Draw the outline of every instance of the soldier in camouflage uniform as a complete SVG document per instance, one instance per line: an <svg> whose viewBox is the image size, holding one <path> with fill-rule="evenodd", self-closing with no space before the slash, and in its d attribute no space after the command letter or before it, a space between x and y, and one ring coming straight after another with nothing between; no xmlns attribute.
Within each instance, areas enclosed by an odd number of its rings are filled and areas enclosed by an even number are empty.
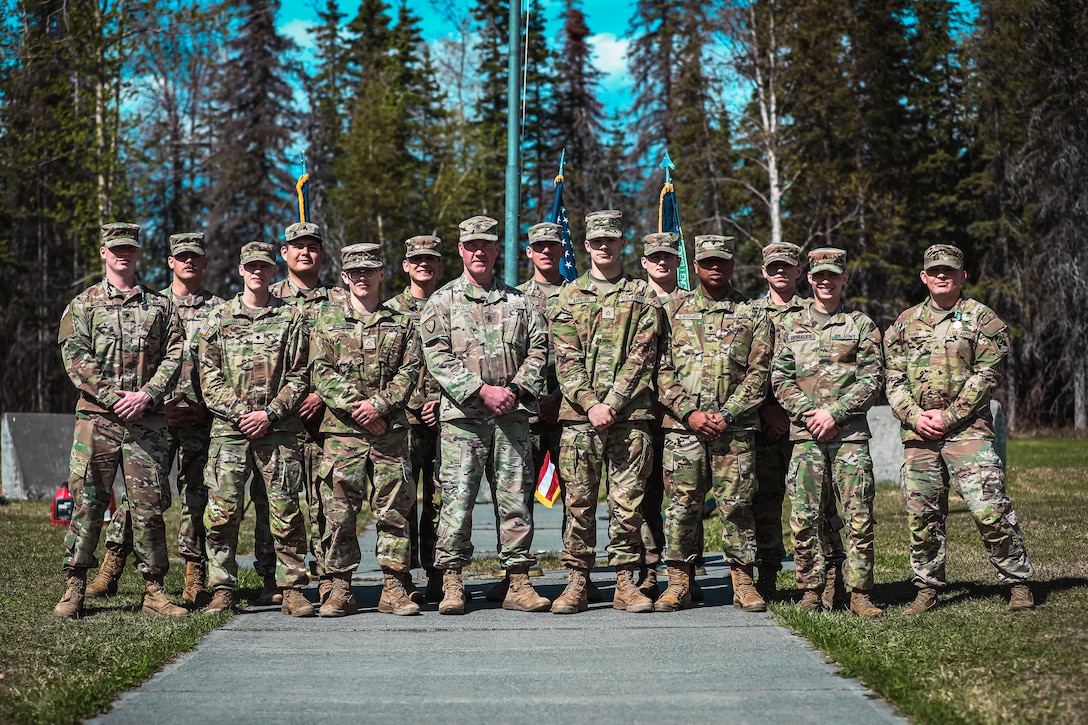
<svg viewBox="0 0 1088 725"><path fill-rule="evenodd" d="M771 393L760 408L761 429L756 433L756 455L755 472L758 484L752 507L757 540L756 563L759 574L757 589L764 600L770 602L777 595L777 576L786 553L783 544L782 509L786 491L786 475L793 447L789 434L790 426L789 416ZM790 328L793 319L811 302L797 294L798 281L803 271L800 248L792 243L781 242L766 245L762 251L763 260L762 273L768 284L767 295L752 302L767 313L777 340ZM845 556L839 531L844 526L833 501L829 498L828 507L819 523L826 529L821 535L830 544L825 556L825 585L821 600L825 609L832 610L846 597L840 573Z"/></svg>
<svg viewBox="0 0 1088 725"><path fill-rule="evenodd" d="M697 526L708 490L713 492L723 526L722 540L725 557L730 566L735 606L751 612L766 610L765 603L756 591L752 578L756 549L754 524L751 507L756 487L754 472L754 436L759 424L757 410L765 398L774 336L766 314L730 285L734 264L734 238L714 235L695 236L695 269L701 287L674 300L657 383L659 399L667 411L663 466L667 498L665 559L669 572L669 586L654 605L658 611L675 611L691 605L688 583L696 554Z"/></svg>
<svg viewBox="0 0 1088 725"><path fill-rule="evenodd" d="M887 364L887 395L894 414L901 422L905 449L900 481L911 534L911 563L918 595L903 614L916 615L938 606L937 590L945 585L946 519L950 483L964 500L979 529L987 554L1001 581L1010 586L1010 612L1035 607L1028 581L1033 573L1014 510L1004 488L1004 465L993 448L994 434L989 404L1010 347L1007 325L990 308L961 294L967 277L961 249L939 243L926 249L921 280L928 290L930 299L903 312L884 335Z"/></svg>
<svg viewBox="0 0 1088 725"><path fill-rule="evenodd" d="M434 567L434 555L441 500L440 492L434 483L438 446L438 418L441 389L425 367L421 364L418 378L405 410L410 427L409 438L410 481L419 482L421 506L414 495L411 516L412 568L423 567L427 576L426 601L439 601L442 595L442 572ZM399 294L384 303L386 307L409 318L417 334L420 315L427 300L435 290L444 266L440 251L441 239L436 236L420 235L405 240L406 253L401 265L411 284Z"/></svg>
<svg viewBox="0 0 1088 725"><path fill-rule="evenodd" d="M187 616L187 611L170 603L161 585L169 567L163 514L170 504L167 459L167 423L160 407L178 378L185 342L183 327L171 300L136 282L136 267L139 254L139 226L117 222L103 225L100 255L104 262L104 280L82 292L65 309L58 331L62 357L71 380L79 391L68 485L76 505L65 540L64 569L68 571L67 591L53 612L57 617L72 619L82 616L87 569L99 566L94 553L100 537L104 512L109 504L118 465L122 468L130 510L132 547L147 588L142 607L143 612L172 616Z"/></svg>
<svg viewBox="0 0 1088 725"><path fill-rule="evenodd" d="M313 222L300 222L288 226L284 232L284 241L280 247L280 255L287 265L288 273L287 278L271 285L270 290L272 295L300 308L310 323L325 302L347 303L348 295L344 289L324 284L320 278L320 271L325 258L321 228ZM315 558L313 576L320 578L324 557L320 546L324 536L325 517L323 513L318 472L321 464L323 445L320 434L324 411L320 397L311 389L303 402L299 414L305 429L303 436L303 477L307 506L310 552ZM274 585L274 571L258 569L258 573L265 577L265 586L258 603L278 603L279 594ZM319 588L319 600L324 601L332 581L325 578ZM265 545L265 561L273 563L272 552ZM253 502L256 510L261 495L259 488ZM257 558L261 561L261 550L257 550ZM258 509L258 525L262 519Z"/></svg>
<svg viewBox="0 0 1088 725"><path fill-rule="evenodd" d="M551 602L534 591L527 572L535 560L531 553L533 526L531 499L534 487L528 417L537 411L536 400L543 391L548 347L546 324L531 299L494 277L493 268L499 252L496 220L478 215L460 223L459 250L465 273L430 296L420 320L425 363L442 389L439 482L442 498L435 566L444 570L444 595L438 609L441 614L463 614L466 608L461 569L472 559L471 516L481 480L486 474L498 512L499 561L511 579L503 608L524 611L545 611Z"/></svg>
<svg viewBox="0 0 1088 725"><path fill-rule="evenodd" d="M608 210L587 214L585 247L590 254L591 269L563 289L551 313L557 372L564 399L559 414L563 425L559 474L566 483L563 565L570 571L568 585L551 607L554 614L571 614L588 609L587 579L595 561L597 498L603 476L607 483L609 507L609 563L618 569L613 607L631 612L653 612L653 602L638 589L634 573L645 563L641 535L644 488L652 463L653 375L657 359L660 305L645 281L635 279L623 271L621 254L624 244L620 211Z"/></svg>
<svg viewBox="0 0 1088 725"><path fill-rule="evenodd" d="M203 513L207 500L207 488L203 481L203 471L207 458L211 420L200 399L192 350L197 332L211 308L224 300L202 287L203 274L207 263L203 232L171 235L168 265L173 274L172 284L160 292L174 303L186 331L186 345L180 374L176 386L164 404L169 433L168 470L176 455L178 459L178 488L182 506L179 533L179 551L186 563L183 602L204 607L208 596L204 585L205 569L205 551ZM87 585L86 596L90 598L113 595L131 548L132 534L128 500L126 494L107 531L106 540L106 557L95 579Z"/></svg>
<svg viewBox="0 0 1088 725"><path fill-rule="evenodd" d="M377 533L377 557L385 578L378 606L380 612L401 615L419 614L419 605L410 598L404 582L410 579L411 545L409 521L416 487L409 474L409 426L404 410L415 385L422 365L418 335L411 319L380 303L380 284L385 275L378 244L355 244L342 249L342 278L349 291L350 302L325 304L314 321L310 345L310 371L315 389L327 408L321 428L324 448L320 478L326 523L322 548L325 557L323 579L331 581L331 591L318 612L323 617L337 617L355 613L358 607L351 590L351 577L361 560L356 519L368 484Z"/></svg>
<svg viewBox="0 0 1088 725"><path fill-rule="evenodd" d="M664 499L664 482L661 464L663 455L665 431L662 425L666 411L655 398L654 409L655 424L651 429L653 452L653 463L646 483L642 508L643 522L641 533L645 555L645 564L639 584L640 591L650 598L655 600L659 592L657 577L657 567L661 563L665 542L662 508ZM677 272L681 262L679 248L680 236L670 231L645 235L641 265L646 272L649 287L657 296L663 316L659 329L666 330L669 303L684 291L678 288Z"/></svg>
<svg viewBox="0 0 1088 725"><path fill-rule="evenodd" d="M825 562L831 546L819 521L824 518L829 499L835 501L845 525L848 552L843 573L850 596L849 611L864 617L878 617L883 611L872 604L868 593L873 589L874 537L873 505L875 490L866 411L873 405L883 385L883 361L879 328L866 314L842 305L842 292L848 279L845 250L825 247L809 252L809 280L814 292L814 301L793 317L777 339L771 379L774 393L791 420L790 439L794 443L788 476L788 491L792 505L791 536L795 554L797 587L804 592L800 607L816 613L824 607L821 596L826 581Z"/></svg>
<svg viewBox="0 0 1088 725"><path fill-rule="evenodd" d="M270 294L269 285L276 273L275 252L272 244L251 241L242 247L239 268L244 290L230 301L216 308L200 333L198 363L204 403L214 415L209 459L204 476L210 491L204 517L209 567L209 586L215 594L206 611L214 614L232 608L237 581L236 553L244 485L249 475L263 483L269 499L270 526L277 558L275 587L282 590L282 612L297 617L313 616L315 612L300 590L307 584L305 526L298 501L303 483L302 422L297 413L309 390L308 362L308 328L303 311Z"/></svg>

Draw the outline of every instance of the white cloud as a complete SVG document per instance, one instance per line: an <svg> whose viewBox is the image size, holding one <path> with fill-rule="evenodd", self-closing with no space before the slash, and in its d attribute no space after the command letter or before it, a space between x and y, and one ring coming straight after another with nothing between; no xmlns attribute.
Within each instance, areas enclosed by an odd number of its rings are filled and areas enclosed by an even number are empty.
<svg viewBox="0 0 1088 725"><path fill-rule="evenodd" d="M593 50L592 59L596 67L608 76L622 75L627 73L627 52L630 40L618 38L614 33L602 33L586 38Z"/></svg>
<svg viewBox="0 0 1088 725"><path fill-rule="evenodd" d="M297 18L286 21L279 29L280 33L287 37L291 38L303 51L312 51L315 46L314 39L307 29L315 23L307 19Z"/></svg>

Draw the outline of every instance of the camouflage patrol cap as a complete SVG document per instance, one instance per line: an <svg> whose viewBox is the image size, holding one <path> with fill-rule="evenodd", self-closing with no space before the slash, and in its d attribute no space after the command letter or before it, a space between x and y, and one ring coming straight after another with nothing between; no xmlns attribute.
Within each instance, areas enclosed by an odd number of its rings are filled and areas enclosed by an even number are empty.
<svg viewBox="0 0 1088 725"><path fill-rule="evenodd" d="M549 222L544 222L531 226L528 231L529 244L542 243L550 243L563 244L562 233L562 229L560 225Z"/></svg>
<svg viewBox="0 0 1088 725"><path fill-rule="evenodd" d="M762 251L763 261L763 266L767 267L773 263L778 262L783 262L790 265L797 266L800 264L800 259L801 249L797 245L787 242L770 243L764 247Z"/></svg>
<svg viewBox="0 0 1088 725"><path fill-rule="evenodd" d="M944 244L934 244L926 249L924 256L924 270L939 266L944 266L959 270L963 269L964 258L962 250L952 245Z"/></svg>
<svg viewBox="0 0 1088 725"><path fill-rule="evenodd" d="M175 234L169 237L170 251L170 256L175 257L184 252L188 252L202 256L206 256L205 238L203 232L192 232Z"/></svg>
<svg viewBox="0 0 1088 725"><path fill-rule="evenodd" d="M664 252L673 254L679 256L680 235L674 232L659 232L644 236L643 240L644 244L643 255L647 257L658 252Z"/></svg>
<svg viewBox="0 0 1088 725"><path fill-rule="evenodd" d="M602 210L592 212L586 215L585 220L586 230L585 241L601 238L622 238L621 218L623 214L617 210Z"/></svg>
<svg viewBox="0 0 1088 725"><path fill-rule="evenodd" d="M272 265L276 265L276 251L271 243L256 241L252 241L243 245L240 254L240 264L244 265L251 262L264 262Z"/></svg>
<svg viewBox="0 0 1088 725"><path fill-rule="evenodd" d="M464 242L472 240L493 241L498 241L498 236L495 230L498 225L498 221L490 217L480 215L463 220L459 225L459 241Z"/></svg>
<svg viewBox="0 0 1088 725"><path fill-rule="evenodd" d="M378 269L384 267L381 257L381 246L373 243L361 243L347 246L342 249L342 269L346 271L353 269Z"/></svg>
<svg viewBox="0 0 1088 725"><path fill-rule="evenodd" d="M285 244L299 239L309 237L315 239L319 244L323 244L323 238L320 226L311 222L299 222L286 227L284 234Z"/></svg>
<svg viewBox="0 0 1088 725"><path fill-rule="evenodd" d="M101 230L101 237L103 246L110 249L121 246L133 246L140 249L139 236L139 226L135 224L120 222L112 222L102 225Z"/></svg>
<svg viewBox="0 0 1088 725"><path fill-rule="evenodd" d="M405 258L428 255L431 256L442 257L439 249L442 240L438 236L422 235L418 235L405 240Z"/></svg>
<svg viewBox="0 0 1088 725"><path fill-rule="evenodd" d="M821 271L831 271L837 274L841 274L845 271L847 259L847 255L846 251L838 248L818 248L810 251L807 256L807 260L809 264L809 273L814 274Z"/></svg>
<svg viewBox="0 0 1088 725"><path fill-rule="evenodd" d="M713 235L702 235L694 237L695 259L697 261L709 258L719 258L729 260L734 259L735 243L735 238L731 236Z"/></svg>

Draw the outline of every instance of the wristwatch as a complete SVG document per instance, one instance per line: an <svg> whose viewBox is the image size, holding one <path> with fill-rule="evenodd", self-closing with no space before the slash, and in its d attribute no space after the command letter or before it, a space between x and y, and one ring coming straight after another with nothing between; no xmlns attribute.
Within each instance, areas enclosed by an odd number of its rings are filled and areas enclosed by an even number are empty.
<svg viewBox="0 0 1088 725"><path fill-rule="evenodd" d="M264 413L265 412L268 419L270 425L274 425L277 421L278 417L275 413L268 409L265 409Z"/></svg>
<svg viewBox="0 0 1088 725"><path fill-rule="evenodd" d="M723 409L722 414L723 419L727 425L732 425L735 421L735 416L731 413Z"/></svg>
<svg viewBox="0 0 1088 725"><path fill-rule="evenodd" d="M507 387L515 396L515 398L520 398L521 394L521 387L516 383L508 383Z"/></svg>

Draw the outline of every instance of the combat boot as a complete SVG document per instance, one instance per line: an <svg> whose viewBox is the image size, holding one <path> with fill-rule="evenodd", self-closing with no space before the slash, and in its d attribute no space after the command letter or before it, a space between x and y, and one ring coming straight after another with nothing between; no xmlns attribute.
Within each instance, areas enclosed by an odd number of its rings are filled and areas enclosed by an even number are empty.
<svg viewBox="0 0 1088 725"><path fill-rule="evenodd" d="M351 573L337 574L333 578L321 580L330 582L330 592L326 599L321 603L318 613L322 618L341 617L354 614L358 611L358 606L353 594L351 586Z"/></svg>
<svg viewBox="0 0 1088 725"><path fill-rule="evenodd" d="M883 615L883 610L875 606L872 602L867 592L852 591L850 597L849 611L861 617L870 618L875 618Z"/></svg>
<svg viewBox="0 0 1088 725"><path fill-rule="evenodd" d="M72 569L69 573L66 592L54 610L54 615L59 618L66 619L77 619L83 616L83 607L86 589L86 569Z"/></svg>
<svg viewBox="0 0 1088 725"><path fill-rule="evenodd" d="M119 579L123 572L127 557L107 548L104 561L100 567L96 576L86 587L85 598L98 598L116 595Z"/></svg>
<svg viewBox="0 0 1088 725"><path fill-rule="evenodd" d="M903 612L903 616L914 616L934 609L939 606L939 600L936 587L927 587L920 588L914 601Z"/></svg>
<svg viewBox="0 0 1088 725"><path fill-rule="evenodd" d="M429 602L439 602L443 597L443 574L442 570L432 568L427 570L427 585L425 591L425 599Z"/></svg>
<svg viewBox="0 0 1088 725"><path fill-rule="evenodd" d="M654 604L655 612L671 612L689 608L692 602L689 584L689 572L693 565L684 563L668 563L667 567L668 575L668 586Z"/></svg>
<svg viewBox="0 0 1088 725"><path fill-rule="evenodd" d="M551 604L550 600L538 594L532 585L528 573L529 566L515 566L508 569L507 577L509 581L508 590L502 605L504 609L527 612L538 612L547 611Z"/></svg>
<svg viewBox="0 0 1088 725"><path fill-rule="evenodd" d="M704 602L704 594L702 589L696 579L695 566L691 565L688 569L688 582L689 592L693 602Z"/></svg>
<svg viewBox="0 0 1088 725"><path fill-rule="evenodd" d="M297 618L303 618L316 616L312 604L305 598L300 588L283 588L282 595L281 613L290 615Z"/></svg>
<svg viewBox="0 0 1088 725"><path fill-rule="evenodd" d="M170 617L187 617L189 613L185 608L173 604L165 593L161 578L149 578L145 576L145 593L143 599L141 611L144 613Z"/></svg>
<svg viewBox="0 0 1088 725"><path fill-rule="evenodd" d="M378 607L379 612L403 616L415 615L420 613L420 606L412 601L404 587L403 582L398 572L383 567L384 586L379 600Z"/></svg>
<svg viewBox="0 0 1088 725"><path fill-rule="evenodd" d="M587 597L589 577L587 571L571 568L568 575L568 582L562 594L554 600L551 606L551 612L558 614L570 614L587 611L588 607L588 601Z"/></svg>
<svg viewBox="0 0 1088 725"><path fill-rule="evenodd" d="M828 611L833 611L843 605L845 598L845 584L842 572L842 561L836 561L826 567L824 587L821 592L821 600L823 608Z"/></svg>
<svg viewBox="0 0 1088 725"><path fill-rule="evenodd" d="M640 592L652 601L656 599L659 593L659 588L657 571L655 565L647 565L642 568L641 573L641 577L637 586Z"/></svg>
<svg viewBox="0 0 1088 725"><path fill-rule="evenodd" d="M330 575L320 577L318 584L318 602L319 606L324 604L331 594L334 588L333 581L333 577Z"/></svg>
<svg viewBox="0 0 1088 725"><path fill-rule="evenodd" d="M761 612L766 611L766 603L759 595L754 585L752 577L754 566L750 564L746 565L731 565L731 579L734 592L733 599L734 606L748 612Z"/></svg>
<svg viewBox="0 0 1088 725"><path fill-rule="evenodd" d="M625 565L617 568L617 576L613 602L613 607L618 610L623 610L633 613L645 613L654 611L653 602L638 589L634 576L634 571L637 565Z"/></svg>
<svg viewBox="0 0 1088 725"><path fill-rule="evenodd" d="M417 590L413 581L410 570L406 570L398 573L400 579L407 595L413 603L420 605L425 602L425 598L423 594Z"/></svg>
<svg viewBox="0 0 1088 725"><path fill-rule="evenodd" d="M463 615L465 611L465 595L461 569L446 569L443 574L443 596L439 606L439 613L445 615Z"/></svg>
<svg viewBox="0 0 1088 725"><path fill-rule="evenodd" d="M592 603L600 603L603 599L602 595L596 584L592 580L588 572L587 571L585 578L585 591L587 602Z"/></svg>
<svg viewBox="0 0 1088 725"><path fill-rule="evenodd" d="M280 587L277 586L274 573L265 576L263 580L263 586L256 602L258 606L269 606L283 603L283 596Z"/></svg>
<svg viewBox="0 0 1088 725"><path fill-rule="evenodd" d="M756 588L757 592L764 601L769 603L775 599L777 594L777 578L778 570L770 567L758 567L758 579L756 583Z"/></svg>
<svg viewBox="0 0 1088 725"><path fill-rule="evenodd" d="M201 607L208 603L210 596L205 587L206 566L204 560L191 561L187 560L185 567L185 582L182 594L183 602Z"/></svg>
<svg viewBox="0 0 1088 725"><path fill-rule="evenodd" d="M485 596L485 600L492 602L504 602L508 593L510 585L510 579L508 574L502 578L498 583L489 590Z"/></svg>
<svg viewBox="0 0 1088 725"><path fill-rule="evenodd" d="M1034 609L1035 606L1032 592L1027 584L1023 583L1019 583L1011 586L1010 595L1010 600L1006 611L1013 612Z"/></svg>
<svg viewBox="0 0 1088 725"><path fill-rule="evenodd" d="M234 606L234 594L232 590L228 589L216 589L213 594L211 601L205 609L203 610L205 614L213 615L231 611Z"/></svg>
<svg viewBox="0 0 1088 725"><path fill-rule="evenodd" d="M801 601L798 603L798 607L808 612L817 613L823 610L822 598L817 590L811 589L804 591Z"/></svg>

